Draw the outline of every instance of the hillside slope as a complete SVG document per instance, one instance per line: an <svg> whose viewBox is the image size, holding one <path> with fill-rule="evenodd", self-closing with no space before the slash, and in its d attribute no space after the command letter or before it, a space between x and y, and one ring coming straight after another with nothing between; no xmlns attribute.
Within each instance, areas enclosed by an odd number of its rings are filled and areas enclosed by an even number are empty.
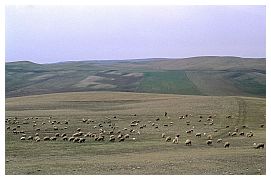
<svg viewBox="0 0 271 180"><path fill-rule="evenodd" d="M90 91L116 91L139 92L162 93L192 95L236 95L265 97L266 75L266 61L262 58L217 57L215 56L211 57L199 57L179 59L141 59L117 61L82 61L66 62L50 64L37 64L27 61L14 62L6 63L6 97L22 96L29 95L59 92Z"/></svg>

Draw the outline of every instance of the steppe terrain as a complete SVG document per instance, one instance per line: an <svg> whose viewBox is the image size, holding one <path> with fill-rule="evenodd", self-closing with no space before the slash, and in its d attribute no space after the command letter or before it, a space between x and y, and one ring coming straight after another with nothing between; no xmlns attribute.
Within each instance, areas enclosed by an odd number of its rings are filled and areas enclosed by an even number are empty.
<svg viewBox="0 0 271 180"><path fill-rule="evenodd" d="M6 98L6 130L5 134L6 144L6 174L179 174L266 174L266 148L256 149L254 144L266 143L265 115L266 99L262 97L178 95L168 94L92 91L94 92L78 92L58 93ZM68 138L81 131L80 138L84 138L85 142L79 143L61 139L64 132ZM98 75L93 75L92 77L80 82L79 86L91 81ZM173 138L167 142L162 137L162 133ZM179 142L175 145L172 141L176 135L179 135ZM41 138L39 142L28 138L29 136ZM129 138L118 138L119 134L124 135L129 134ZM56 140L43 141L46 136L50 138L55 137ZM184 144L187 139L191 139L191 145ZM94 140L98 136L103 136L104 140ZM212 139L211 146L206 143L207 139ZM230 143L229 148L223 146L226 141ZM111 135L115 136L115 141L109 141ZM129 76L138 77L142 74L138 73ZM217 143L217 139L222 139L222 143ZM48 78L48 76L39 77L39 79ZM195 135L201 132L201 137ZM192 72L190 75L197 79Z"/></svg>

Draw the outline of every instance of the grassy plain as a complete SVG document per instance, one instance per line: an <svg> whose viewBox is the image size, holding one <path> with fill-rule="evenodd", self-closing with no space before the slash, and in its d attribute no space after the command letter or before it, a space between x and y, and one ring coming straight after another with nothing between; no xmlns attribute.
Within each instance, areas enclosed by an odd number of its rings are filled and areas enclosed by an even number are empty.
<svg viewBox="0 0 271 180"><path fill-rule="evenodd" d="M6 146L6 161L5 166L6 174L266 174L266 149L253 149L253 143L266 143L266 128L260 128L260 124L265 124L265 113L266 99L240 96L194 96L139 93L109 92L81 92L79 93L59 93L20 97L6 98L6 118L10 119L6 124L6 129L9 125L11 129L20 125L17 131L23 131L28 136L35 136L35 128L40 128L39 135L42 139L46 136L53 136L57 133L65 133L70 137L79 127L84 134L88 132L99 133L99 123L105 131L105 141L98 142L87 136L85 143L76 143L64 141L60 138L55 141L45 141L37 142L29 140L20 140L22 133L15 134L10 130L5 130ZM131 137L123 142L108 142L109 137L108 133L111 129L110 125L115 124L114 135L119 129L123 135L129 133ZM243 136L228 136L228 132L233 132L236 127L245 133L252 131L255 135L250 138ZM176 134L180 134L179 144L173 144L161 138L162 132L173 138ZM213 145L209 146L206 143L207 138L203 133L213 135ZM135 120L140 120L139 126L131 127L130 123ZM188 138L192 140L192 146L185 146L184 142ZM212 115L214 125L209 125L208 116ZM230 148L224 149L223 145L226 141L230 142ZM217 138L223 138L223 144L216 143ZM185 132L191 128L195 129L191 135ZM93 120L87 123L82 122L83 118ZM179 119L179 116L193 114L183 119ZM195 137L195 133L202 133L201 138ZM169 113L167 117L163 116L165 111ZM204 116L199 123L199 115ZM53 125L58 126L58 130L54 130ZM52 125L53 120L60 123ZM35 119L24 120L28 117L32 117ZM139 127L145 124L143 130ZM229 114L233 118L226 118ZM133 128L136 132L129 132ZM69 124L64 124L65 119ZM12 123L18 121L17 125ZM187 126L187 121L191 122ZM18 119L14 120L15 115ZM160 120L156 121L158 116Z"/></svg>

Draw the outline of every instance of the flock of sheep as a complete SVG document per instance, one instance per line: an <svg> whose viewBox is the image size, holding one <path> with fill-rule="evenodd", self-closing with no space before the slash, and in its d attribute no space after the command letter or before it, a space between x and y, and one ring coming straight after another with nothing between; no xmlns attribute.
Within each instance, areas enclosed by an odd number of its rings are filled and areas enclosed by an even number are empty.
<svg viewBox="0 0 271 180"><path fill-rule="evenodd" d="M213 144L213 138L211 134L203 133L203 136L206 136L207 140L206 139L206 143L208 146ZM206 124L213 125L214 123L214 119L212 118L216 117L215 115L213 116L209 115L207 119L207 122L204 123L204 125L208 125ZM234 131L233 132L229 132L228 135L231 137L237 136L238 131L239 132L239 128L235 127ZM264 143L255 143L254 142L253 147L257 149L262 148L264 148ZM179 140L180 134L176 134L175 138L173 138L172 143L174 144L178 144L179 142ZM171 141L171 136L166 136L166 133L162 133L162 138L165 138L166 143ZM192 141L190 139L186 139L184 143L186 146L190 146L192 145ZM250 138L255 134L251 131L247 133L246 132L246 137ZM186 132L187 134L191 134L194 132L195 126L193 126L192 129L187 130ZM227 141L225 142L224 143L224 148L228 148L230 147L230 143ZM195 132L195 136L199 138L203 137L202 136L202 133L198 133L200 132L196 133ZM184 119L193 115L189 114L191 115L180 116L179 119ZM222 143L223 139L222 138L218 138L216 141L216 143ZM203 118L203 116L199 116L199 118L198 122L201 122ZM243 131L238 134L241 136L244 136L245 134ZM264 128L264 124L260 124L260 128ZM190 121L186 121L187 125L190 125ZM243 129L247 128L247 126L243 125L242 127ZM227 116L226 118L230 119L233 116ZM229 125L228 125L224 128L229 128ZM219 130L215 129L214 132L216 132ZM167 116L167 114L165 111L165 116Z"/></svg>
<svg viewBox="0 0 271 180"><path fill-rule="evenodd" d="M148 124L144 124L139 120L134 120L130 122L129 126L122 129L117 126L116 121L112 121L112 119L116 119L116 115L111 118L106 117L106 120L98 124L94 121L90 119L81 119L82 127L85 127L84 124L92 124L96 123L93 127L94 131L85 133L79 127L74 131L70 131L69 120L60 121L54 120L53 116L49 116L46 121L43 117L40 124L40 117L28 117L24 118L12 117L6 118L6 129L10 131L15 135L21 135L19 140L26 141L34 141L38 142L42 141L55 141L59 139L69 142L80 143L84 143L92 139L95 141L103 141L116 142L114 141L122 142L126 140L135 141L141 134L141 129L146 128ZM218 138L215 140L210 132L195 132L197 128L193 124L192 128L185 131L186 136L194 136L199 139L205 136L206 145L211 146L214 141L218 144L222 144L223 140L222 138ZM232 138L236 136L246 136L247 138L251 138L255 135L251 130L245 134L245 131L240 131L238 127L235 127L233 132L228 132L228 136ZM149 125L148 126L157 129L161 126L168 127L173 125L173 122L166 123L158 117L153 120L155 121L148 121ZM201 114L198 119L198 122L202 122L203 126L213 126L216 115L210 115L204 118ZM174 144L178 144L181 136L178 132L173 139L165 132L163 132L161 136L167 142L171 142ZM188 114L179 117L179 121L185 121L186 125L190 126L191 122L190 118L192 114ZM264 148L264 143L254 143L253 147L257 149ZM192 146L192 141L190 137L189 139L184 139L184 145L188 146ZM22 127L31 125L33 126L33 130L24 131ZM229 148L231 143L225 140L224 144L224 148ZM241 129L246 130L248 126L242 125ZM164 116L169 119L167 111ZM260 128L264 128L264 124L260 124ZM232 115L225 118L231 119ZM225 128L230 128L228 124ZM217 132L217 128L212 131ZM159 121L163 123L158 124ZM131 116L137 116L136 114Z"/></svg>

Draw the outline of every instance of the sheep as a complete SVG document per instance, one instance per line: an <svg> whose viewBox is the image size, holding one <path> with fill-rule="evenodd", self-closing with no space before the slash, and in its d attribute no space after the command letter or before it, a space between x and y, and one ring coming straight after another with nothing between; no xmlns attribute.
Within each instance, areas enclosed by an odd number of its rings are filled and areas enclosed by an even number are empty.
<svg viewBox="0 0 271 180"><path fill-rule="evenodd" d="M20 140L26 140L26 138L25 137L21 137Z"/></svg>
<svg viewBox="0 0 271 180"><path fill-rule="evenodd" d="M229 148L230 144L229 142L225 142L224 144L224 148Z"/></svg>
<svg viewBox="0 0 271 180"><path fill-rule="evenodd" d="M221 143L222 141L222 139L217 139L217 143Z"/></svg>
<svg viewBox="0 0 271 180"><path fill-rule="evenodd" d="M166 137L165 141L167 142L171 141L171 137L169 136L167 137Z"/></svg>
<svg viewBox="0 0 271 180"><path fill-rule="evenodd" d="M230 132L228 132L228 134L230 137L232 133Z"/></svg>
<svg viewBox="0 0 271 180"><path fill-rule="evenodd" d="M40 128L36 128L36 131L40 131Z"/></svg>
<svg viewBox="0 0 271 180"><path fill-rule="evenodd" d="M58 127L54 126L54 130L58 130Z"/></svg>
<svg viewBox="0 0 271 180"><path fill-rule="evenodd" d="M63 142L64 141L67 141L69 139L67 138L69 137L66 136L62 137Z"/></svg>
<svg viewBox="0 0 271 180"><path fill-rule="evenodd" d="M181 134L176 134L176 138L177 136L179 139L180 135Z"/></svg>
<svg viewBox="0 0 271 180"><path fill-rule="evenodd" d="M245 125L243 125L242 128L247 128L247 126Z"/></svg>
<svg viewBox="0 0 271 180"><path fill-rule="evenodd" d="M164 124L163 126L168 127L168 124Z"/></svg>
<svg viewBox="0 0 271 180"><path fill-rule="evenodd" d="M229 128L229 125L227 125L226 128Z"/></svg>
<svg viewBox="0 0 271 180"><path fill-rule="evenodd" d="M35 136L39 136L39 133L35 133Z"/></svg>
<svg viewBox="0 0 271 180"><path fill-rule="evenodd" d="M32 136L28 136L27 140L33 140L33 137Z"/></svg>
<svg viewBox="0 0 271 180"><path fill-rule="evenodd" d="M80 143L84 143L86 139L84 138L80 138L78 142Z"/></svg>
<svg viewBox="0 0 271 180"><path fill-rule="evenodd" d="M236 136L237 134L238 133L234 132L230 135L232 136Z"/></svg>
<svg viewBox="0 0 271 180"><path fill-rule="evenodd" d="M261 124L260 127L263 128L264 128L264 124Z"/></svg>
<svg viewBox="0 0 271 180"><path fill-rule="evenodd" d="M120 138L119 141L119 142L123 142L124 140L124 138Z"/></svg>
<svg viewBox="0 0 271 180"><path fill-rule="evenodd" d="M75 137L77 138L74 138L73 142L76 143L74 142L79 142L80 138L79 137Z"/></svg>
<svg viewBox="0 0 271 180"><path fill-rule="evenodd" d="M123 137L122 136L124 135L120 134L116 137L119 139Z"/></svg>
<svg viewBox="0 0 271 180"><path fill-rule="evenodd" d="M51 137L50 140L52 141L56 141L57 139L57 137Z"/></svg>
<svg viewBox="0 0 271 180"><path fill-rule="evenodd" d="M124 135L124 138L129 138L129 134L125 134L127 135Z"/></svg>
<svg viewBox="0 0 271 180"><path fill-rule="evenodd" d="M61 134L57 133L56 132L55 137L59 137L60 135Z"/></svg>
<svg viewBox="0 0 271 180"><path fill-rule="evenodd" d="M174 144L178 144L179 140L180 139L176 136L173 140L172 143Z"/></svg>
<svg viewBox="0 0 271 180"><path fill-rule="evenodd" d="M207 138L208 140L212 140L213 139L212 135L208 135Z"/></svg>
<svg viewBox="0 0 271 180"><path fill-rule="evenodd" d="M109 139L110 143L111 142L115 141L115 136L113 135L111 135Z"/></svg>
<svg viewBox="0 0 271 180"><path fill-rule="evenodd" d="M20 128L22 126L18 125L17 124L17 128Z"/></svg>
<svg viewBox="0 0 271 180"><path fill-rule="evenodd" d="M200 115L199 118L203 118L204 117Z"/></svg>
<svg viewBox="0 0 271 180"><path fill-rule="evenodd" d="M60 135L62 136L60 137L65 137L66 135L66 133L64 133Z"/></svg>
<svg viewBox="0 0 271 180"><path fill-rule="evenodd" d="M130 124L131 127L137 126L139 124L137 123L133 123L135 124Z"/></svg>
<svg viewBox="0 0 271 180"><path fill-rule="evenodd" d="M77 131L80 132L81 130L81 128L77 128Z"/></svg>
<svg viewBox="0 0 271 180"><path fill-rule="evenodd" d="M104 141L104 136L99 136L97 139L97 141Z"/></svg>
<svg viewBox="0 0 271 180"><path fill-rule="evenodd" d="M185 142L186 147L187 146L191 146L192 144L191 140L189 139L188 138Z"/></svg>
<svg viewBox="0 0 271 180"><path fill-rule="evenodd" d="M197 137L201 137L201 133L196 133L195 137L196 136Z"/></svg>
<svg viewBox="0 0 271 180"><path fill-rule="evenodd" d="M236 132L240 131L239 130L236 126L235 131Z"/></svg>
<svg viewBox="0 0 271 180"><path fill-rule="evenodd" d="M37 136L36 138L35 136L35 141L38 142L40 142L40 138Z"/></svg>
<svg viewBox="0 0 271 180"><path fill-rule="evenodd" d="M189 129L191 130L187 130L186 133L188 133L188 134L193 132L193 129Z"/></svg>
<svg viewBox="0 0 271 180"><path fill-rule="evenodd" d="M161 137L164 138L166 137L165 133L162 133Z"/></svg>
<svg viewBox="0 0 271 180"><path fill-rule="evenodd" d="M258 145L253 148L258 149L262 148L263 150L264 146L264 143L259 143Z"/></svg>
<svg viewBox="0 0 271 180"><path fill-rule="evenodd" d="M206 143L207 145L211 145L212 144L212 140L207 140Z"/></svg>
<svg viewBox="0 0 271 180"><path fill-rule="evenodd" d="M51 139L47 136L46 136L42 139L45 141L49 141Z"/></svg>
<svg viewBox="0 0 271 180"><path fill-rule="evenodd" d="M73 141L75 138L76 137L71 137L67 140L69 141Z"/></svg>
<svg viewBox="0 0 271 180"><path fill-rule="evenodd" d="M240 136L244 136L244 132L240 132L239 134Z"/></svg>
<svg viewBox="0 0 271 180"><path fill-rule="evenodd" d="M248 133L245 135L250 138L254 135L253 134L252 132Z"/></svg>

